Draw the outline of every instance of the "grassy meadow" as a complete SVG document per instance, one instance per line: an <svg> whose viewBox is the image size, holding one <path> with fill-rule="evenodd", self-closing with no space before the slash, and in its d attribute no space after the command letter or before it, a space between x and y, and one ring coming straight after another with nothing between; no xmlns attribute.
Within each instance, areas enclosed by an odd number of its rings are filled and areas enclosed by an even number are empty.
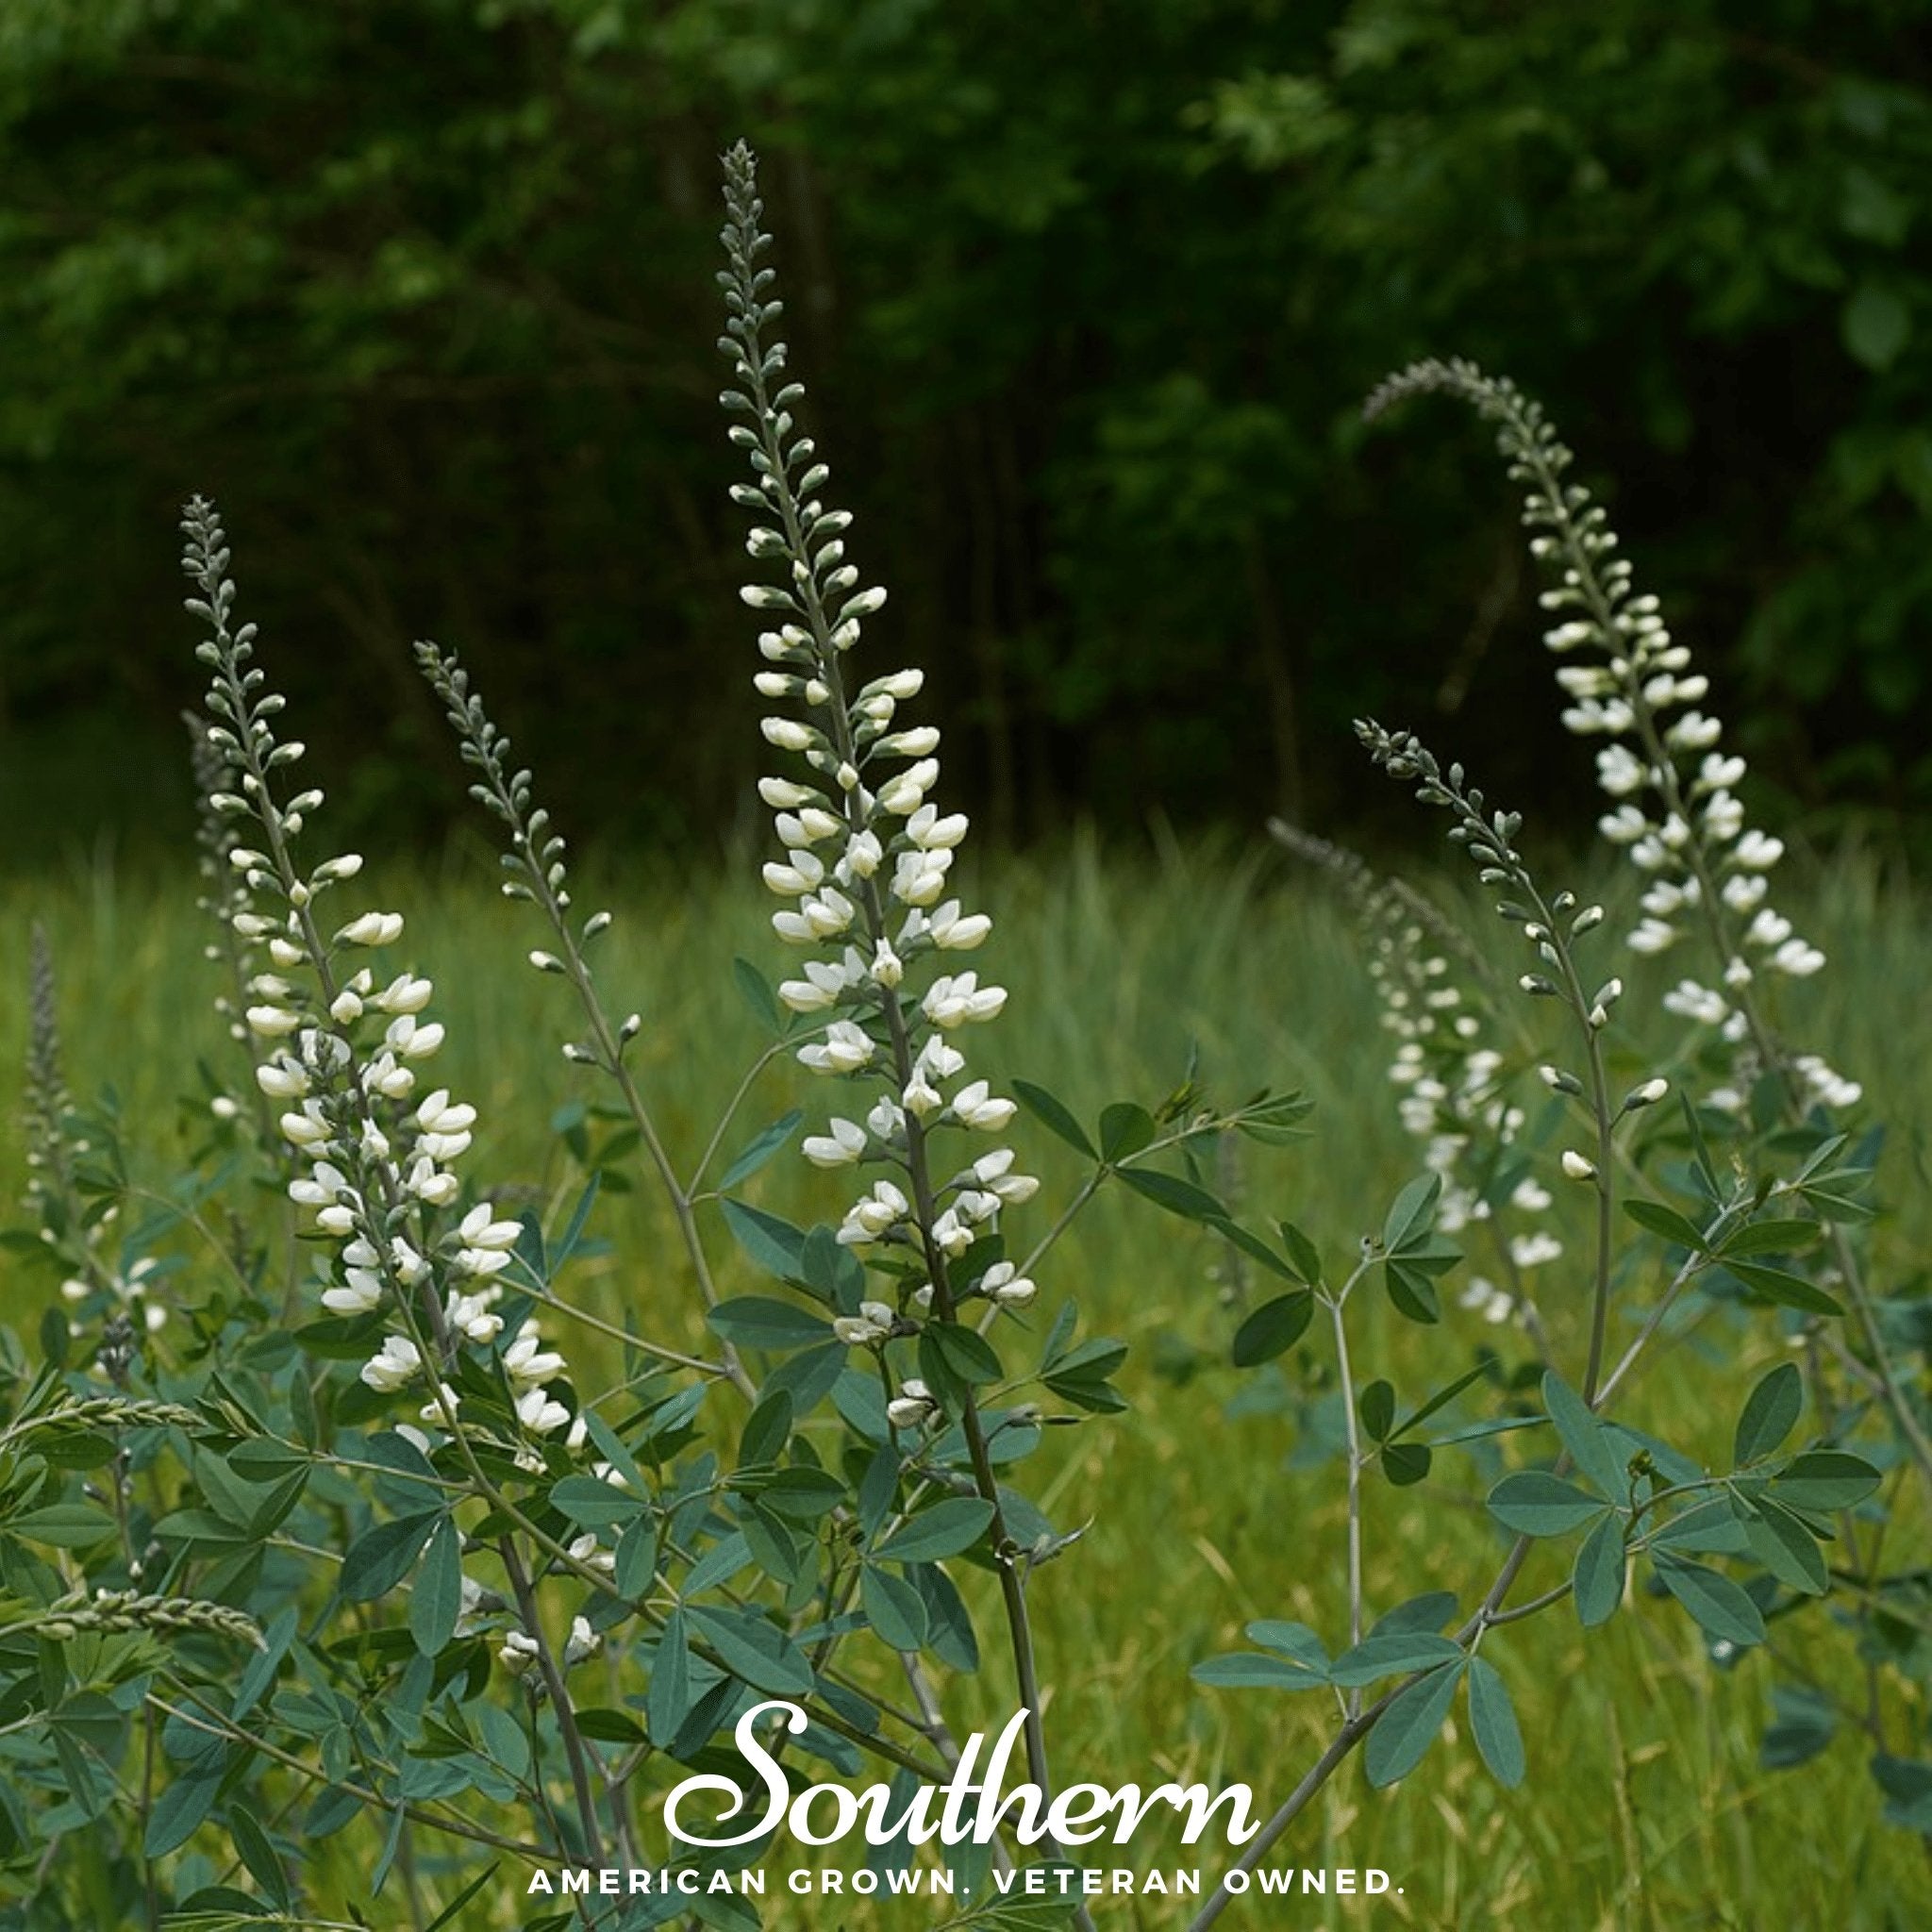
<svg viewBox="0 0 1932 1932"><path fill-rule="evenodd" d="M1488 1779L1459 1723L1402 1788L1377 1793L1347 1768L1271 1861L1384 1867L1403 1890L1383 1900L1238 1905L1226 1923L1525 1928L1883 1927L1932 1924L1932 1866L1919 1839L1885 1824L1855 1735L1793 1774L1757 1768L1771 1666L1760 1655L1717 1670L1686 1616L1641 1594L1588 1644L1566 1606L1499 1631L1485 1649L1509 1679L1532 1757L1530 1780L1512 1794ZM1259 1615L1303 1619L1334 1640L1345 1616L1342 1483L1267 1391L1290 1392L1325 1360L1317 1336L1276 1368L1244 1375L1226 1364L1242 1284L1224 1243L1142 1202L1104 1191L1041 1271L1042 1308L1074 1295L1091 1327L1130 1341L1129 1414L1050 1434L1025 1481L1061 1527L1091 1522L1085 1539L1034 1580L1059 1780L1247 1780L1270 1810L1325 1740L1334 1712L1314 1699L1202 1690L1187 1674ZM1318 1103L1310 1140L1284 1150L1240 1142L1217 1180L1248 1218L1291 1216L1335 1254L1373 1225L1417 1162L1394 1119L1386 1044L1346 913L1286 858L1200 847L1114 858L1077 841L1055 856L982 867L974 890L997 924L976 966L1013 992L1005 1017L979 1039L983 1069L1040 1080L1087 1118L1116 1098L1158 1104L1198 1056L1198 1077L1219 1100L1297 1087ZM0 885L0 1063L18 1065L25 1048L27 928L42 920L56 953L70 1084L84 1102L111 1085L140 1172L163 1184L208 1136L197 1056L242 1093L247 1067L219 1032L191 874L99 864ZM551 1126L559 1108L601 1096L558 1053L575 1015L567 989L522 963L542 934L492 889L489 854L463 846L408 871L374 855L358 898L410 916L397 959L433 975L449 1041L436 1074L482 1115L463 1174L475 1188L565 1212L582 1181ZM636 1067L681 1167L691 1170L724 1100L769 1039L730 981L733 955L781 967L750 855L729 866L604 875L576 893L619 914L598 969L613 1011L643 1013ZM1832 954L1829 970L1792 991L1790 1017L1891 1121L1877 1285L1890 1290L1920 1270L1929 1227L1923 1166L1932 1011L1918 996L1932 910L1856 857L1817 868L1803 927ZM1369 1476L1368 1577L1372 1610L1430 1588L1479 1592L1502 1550L1478 1504L1504 1449L1478 1470L1449 1449L1427 1486L1398 1491ZM572 1286L583 1305L680 1347L705 1344L687 1266L642 1170L634 1192L606 1191ZM1772 1320L1707 1325L1652 1358L1635 1383L1631 1418L1715 1460L1750 1381L1781 1353ZM1477 1345L1524 1346L1457 1307L1452 1276L1441 1327L1419 1331L1377 1306L1361 1324L1360 1374L1388 1374L1409 1403L1467 1367ZM985 1670L946 1690L956 1728L998 1727L1013 1707L989 1578L976 1576ZM1773 1633L1805 1669L1855 1702L1865 1687L1848 1642L1816 1611ZM748 1197L802 1221L831 1215L845 1184L791 1158L764 1169ZM827 1091L782 1059L760 1079L725 1141L726 1155L794 1103L822 1116ZM1076 1174L1072 1153L1023 1116L1012 1138L1048 1187L1013 1222L1022 1238L1043 1228ZM782 1904L774 1894L774 1924L931 1924L936 1908ZM1560 1347L1579 1342L1586 1293L1551 1270L1541 1298ZM1650 1024L1668 960L1640 974L1623 1018L1661 1041L1676 1023ZM1106 1926L1171 1927L1178 1908L1150 1897L1106 1907ZM708 1233L724 1293L758 1289L715 1219ZM52 1279L31 1273L8 1293L5 1320L25 1336ZM11 1110L0 1129L0 1195L19 1200L22 1153ZM431 1899L453 1890L441 1845L424 1845L413 1876ZM1214 1866L1149 1830L1131 1848L1140 1862ZM313 1876L353 1872L360 1826L320 1847ZM1517 1588L1526 1599L1561 1574L1544 1553ZM1896 1548L1928 1542L1922 1518L1900 1522ZM581 1328L565 1339L586 1359L609 1343Z"/></svg>

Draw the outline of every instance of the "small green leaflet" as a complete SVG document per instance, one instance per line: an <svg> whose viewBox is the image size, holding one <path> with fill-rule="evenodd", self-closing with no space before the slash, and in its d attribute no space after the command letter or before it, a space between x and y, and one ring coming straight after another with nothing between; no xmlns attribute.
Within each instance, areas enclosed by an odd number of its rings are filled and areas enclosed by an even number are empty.
<svg viewBox="0 0 1932 1932"><path fill-rule="evenodd" d="M1466 1659L1442 1664L1396 1694L1371 1730L1365 1751L1365 1767L1371 1783L1379 1789L1398 1781L1415 1768L1439 1732L1450 1709L1466 1667Z"/></svg>
<svg viewBox="0 0 1932 1932"><path fill-rule="evenodd" d="M1027 1081L1016 1079L1010 1083L1014 1094L1023 1106L1053 1132L1091 1159L1098 1158L1094 1147L1075 1117L1058 1098L1044 1089Z"/></svg>
<svg viewBox="0 0 1932 1932"><path fill-rule="evenodd" d="M1387 1677L1458 1661L1464 1653L1452 1640L1424 1630L1373 1633L1336 1659L1329 1675L1334 1683L1348 1688L1364 1687Z"/></svg>
<svg viewBox="0 0 1932 1932"><path fill-rule="evenodd" d="M1200 1684L1214 1689L1262 1689L1298 1690L1319 1688L1325 1678L1312 1674L1281 1657L1255 1653L1234 1653L1204 1661L1193 1667L1191 1675Z"/></svg>
<svg viewBox="0 0 1932 1932"><path fill-rule="evenodd" d="M1641 1200L1626 1200L1622 1204L1624 1214L1646 1230L1675 1245L1698 1253L1706 1252L1707 1242L1703 1232L1682 1213L1662 1204Z"/></svg>
<svg viewBox="0 0 1932 1932"><path fill-rule="evenodd" d="M708 1311L707 1322L716 1335L737 1345L771 1353L793 1350L827 1341L831 1332L827 1322L792 1304L767 1297L750 1296L726 1300Z"/></svg>
<svg viewBox="0 0 1932 1932"><path fill-rule="evenodd" d="M1734 1466L1747 1466L1771 1454L1783 1442L1797 1421L1803 1403L1802 1378L1795 1363L1784 1362L1777 1365L1755 1386L1739 1419L1734 1439Z"/></svg>
<svg viewBox="0 0 1932 1932"><path fill-rule="evenodd" d="M1312 1318L1314 1296L1308 1289L1300 1289L1274 1298L1255 1309L1239 1326L1232 1343L1232 1359L1236 1367L1254 1367L1274 1358L1294 1345L1307 1329Z"/></svg>
<svg viewBox="0 0 1932 1932"><path fill-rule="evenodd" d="M767 1127L741 1150L715 1185L721 1192L734 1189L760 1170L790 1140L803 1121L803 1111L792 1109Z"/></svg>
<svg viewBox="0 0 1932 1932"><path fill-rule="evenodd" d="M445 1515L436 1520L410 1593L408 1620L411 1636L419 1652L425 1657L438 1656L452 1639L460 1610L462 1575L460 1558L460 1539L451 1519Z"/></svg>
<svg viewBox="0 0 1932 1932"><path fill-rule="evenodd" d="M1771 1492L1777 1501L1796 1509L1825 1512L1854 1507L1878 1487L1879 1472L1859 1457L1842 1451L1816 1451L1795 1457L1773 1481Z"/></svg>
<svg viewBox="0 0 1932 1932"><path fill-rule="evenodd" d="M1596 1518L1606 1507L1600 1500L1546 1472L1529 1471L1507 1475L1491 1490L1487 1502L1491 1512L1505 1527L1520 1535L1541 1538L1563 1535Z"/></svg>
<svg viewBox="0 0 1932 1932"><path fill-rule="evenodd" d="M1763 1642L1765 1635L1763 1620L1756 1605L1740 1587L1706 1566L1653 1553L1655 1572L1670 1592L1709 1637L1743 1647Z"/></svg>
<svg viewBox="0 0 1932 1932"><path fill-rule="evenodd" d="M908 1563L931 1562L964 1552L979 1541L992 1518L992 1504L975 1496L948 1498L919 1513L884 1542L870 1553L874 1560Z"/></svg>
<svg viewBox="0 0 1932 1932"><path fill-rule="evenodd" d="M1520 1730L1507 1686L1498 1672L1482 1657L1472 1657L1468 1672L1468 1694L1471 1721L1478 1749L1492 1775L1506 1788L1516 1789L1526 1774L1526 1759Z"/></svg>
<svg viewBox="0 0 1932 1932"><path fill-rule="evenodd" d="M1621 1605L1625 1581L1625 1563L1623 1522L1618 1516L1607 1514L1584 1540L1579 1548L1573 1572L1573 1594L1578 1621L1586 1628L1594 1628L1610 1620Z"/></svg>
<svg viewBox="0 0 1932 1932"><path fill-rule="evenodd" d="M1843 1316L1843 1307L1835 1297L1814 1284L1787 1271L1725 1257L1722 1265L1743 1285L1771 1301L1807 1312L1826 1316Z"/></svg>
<svg viewBox="0 0 1932 1932"><path fill-rule="evenodd" d="M1608 1498L1619 1502L1627 1501L1629 1487L1626 1470L1603 1424L1577 1394L1552 1371L1543 1375L1542 1390L1546 1408L1561 1441L1580 1471Z"/></svg>

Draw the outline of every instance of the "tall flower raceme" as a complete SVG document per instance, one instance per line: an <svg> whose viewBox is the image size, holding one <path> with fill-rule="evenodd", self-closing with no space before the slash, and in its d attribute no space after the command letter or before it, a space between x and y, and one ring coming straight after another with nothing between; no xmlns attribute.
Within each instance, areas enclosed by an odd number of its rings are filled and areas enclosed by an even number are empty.
<svg viewBox="0 0 1932 1932"><path fill-rule="evenodd" d="M1002 1212L1038 1191L996 1137L1017 1109L971 1069L962 1041L1004 1008L1008 993L964 961L988 939L991 921L964 908L950 876L969 823L935 802L940 731L900 716L924 684L917 669L858 680L850 667L865 623L887 600L845 558L851 516L824 501L829 473L797 423L802 385L783 380L788 350L772 333L779 316L752 153L741 142L725 158L725 353L735 382L721 397L752 474L731 494L753 517L746 550L779 578L745 585L742 600L773 624L759 637L758 694L776 707L760 726L765 742L798 764L759 783L783 855L764 865L764 883L784 903L771 923L801 961L777 996L819 1029L796 1053L799 1063L852 1094L802 1146L807 1158L824 1170L884 1170L849 1200L836 1241L867 1259L884 1287L840 1312L833 1332L849 1347L872 1351L891 1428L917 1442L948 1417L957 1423L968 1477L986 1512L985 1537L999 1575L1032 1783L1051 1789L1025 1581L1036 1549L1014 1534L974 1386L1002 1377L997 1357L961 1317L1024 1308L1037 1291L998 1241ZM906 1374L902 1352L910 1349L919 1374Z"/></svg>
<svg viewBox="0 0 1932 1932"><path fill-rule="evenodd" d="M537 972L565 977L576 994L586 1031L562 1048L571 1062L595 1068L613 1082L631 1118L646 1159L670 1202L701 1296L708 1308L719 1300L694 1209L702 1172L689 1182L680 1176L627 1056L643 1024L638 1013L615 1023L606 1008L591 963L591 952L613 924L608 909L579 917L574 910L561 836L553 829L548 811L534 802L532 773L510 763L511 738L491 720L457 655L426 641L416 644L417 663L457 734L462 758L477 774L470 792L498 822L508 836L503 893L534 906L547 921L553 947L531 950L527 960ZM757 1390L731 1342L722 1342L723 1372L750 1400ZM689 1366L708 1367L636 1337L635 1345ZM717 1130L721 1136L730 1120L729 1110ZM740 1100L752 1084L749 1076L740 1089Z"/></svg>
<svg viewBox="0 0 1932 1932"><path fill-rule="evenodd" d="M743 601L775 625L759 636L758 694L788 708L764 718L765 742L800 759L810 776L769 775L759 782L783 854L763 867L764 884L786 904L771 920L777 936L805 956L777 996L821 1028L796 1058L810 1072L848 1083L856 1099L804 1142L806 1157L824 1169L882 1166L888 1172L854 1198L838 1233L848 1247L903 1249L918 1264L905 1278L901 1310L846 1319L848 1340L883 1341L898 1313L952 1319L960 1303L982 1297L998 1307L1024 1307L1034 1287L1003 1263L974 1267L969 1254L997 1229L1002 1208L1030 1198L1038 1182L1013 1171L1013 1152L1003 1145L941 1161L943 1130L997 1136L1017 1109L971 1072L963 1046L971 1028L999 1015L1008 994L962 961L987 940L991 923L953 895L950 874L969 822L935 803L940 731L899 715L924 685L921 671L902 670L855 685L848 666L864 621L886 602L844 558L850 513L826 507L821 494L830 474L795 423L802 385L771 386L786 366L786 346L767 337L783 306L771 297L753 158L741 145L727 159L726 350L739 386L724 392L725 408L750 419L730 430L754 472L732 494L756 518L746 546L753 558L783 565L780 581L746 585Z"/></svg>
<svg viewBox="0 0 1932 1932"><path fill-rule="evenodd" d="M519 1459L534 1464L536 1441L571 1426L572 1411L550 1386L566 1366L527 1320L507 1340L497 1305L522 1226L481 1203L459 1208L463 1186L454 1165L472 1144L476 1110L425 1077L445 1030L427 1015L433 984L405 970L378 974L373 961L402 937L402 915L380 909L355 911L336 924L323 913L331 894L360 873L360 857L346 853L308 867L297 861L297 841L324 798L312 788L281 801L277 786L305 755L301 742L279 739L275 722L284 706L254 661L255 625L232 625L235 596L226 541L213 507L197 498L186 508L184 569L198 591L187 605L210 629L196 654L210 672L208 739L224 759L226 786L210 793L211 807L242 828L226 856L240 888L227 915L236 933L266 960L246 981L243 1022L258 1055L257 1084L279 1110L277 1127L301 1170L287 1190L330 1244L320 1301L332 1315L366 1324L375 1346L358 1374L377 1393L421 1390L424 1420L454 1430L461 1398L452 1380L460 1349L491 1357L504 1375L521 1434Z"/></svg>
<svg viewBox="0 0 1932 1932"><path fill-rule="evenodd" d="M1402 1126L1421 1144L1424 1168L1442 1182L1434 1224L1446 1237L1479 1228L1490 1236L1501 1284L1490 1274L1472 1272L1458 1300L1494 1324L1515 1318L1541 1334L1534 1287L1538 1272L1563 1258L1565 1243L1542 1219L1554 1198L1534 1172L1524 1141L1525 1110L1512 1096L1523 1065L1490 1041L1483 1021L1491 1005L1488 965L1460 931L1418 891L1377 874L1357 854L1276 818L1268 828L1278 842L1332 878L1363 929L1368 975L1377 994L1381 1024L1397 1041L1389 1070Z"/></svg>
<svg viewBox="0 0 1932 1932"><path fill-rule="evenodd" d="M1770 902L1768 875L1784 853L1782 841L1748 824L1739 794L1746 761L1721 747L1723 724L1708 708L1709 679L1693 669L1689 647L1672 638L1656 595L1640 592L1605 511L1584 486L1564 480L1574 460L1540 407L1507 378L1492 377L1464 359L1421 361L1383 383L1366 405L1371 417L1408 395L1439 390L1459 396L1495 425L1511 479L1525 486L1524 511L1532 554L1556 578L1540 601L1556 618L1543 641L1561 660L1556 677L1568 701L1561 722L1574 736L1606 741L1596 754L1597 781L1612 804L1599 828L1645 877L1641 916L1626 941L1639 955L1665 954L1696 931L1707 941L1715 966L1715 985L1687 974L1663 998L1667 1010L1716 1031L1732 1049L1748 1048L1733 1077L1706 1099L1730 1111L1741 1111L1754 1060L1765 1070L1788 1071L1810 1098L1834 1108L1856 1105L1862 1090L1814 1054L1789 1054L1777 1043L1756 989L1765 979L1809 977L1826 959Z"/></svg>
<svg viewBox="0 0 1932 1932"><path fill-rule="evenodd" d="M1460 765L1442 766L1410 732L1391 732L1372 721L1362 721L1357 730L1375 763L1397 779L1414 780L1422 802L1446 808L1454 818L1449 836L1468 853L1484 886L1501 891L1497 912L1519 926L1537 964L1519 977L1520 990L1531 997L1554 999L1568 1009L1583 1050L1581 1071L1548 1064L1540 1071L1552 1092L1575 1101L1589 1124L1588 1142L1561 1150L1557 1167L1565 1182L1588 1186L1595 1195L1594 1274L1589 1358L1580 1385L1586 1402L1594 1402L1606 1362L1620 1128L1668 1092L1668 1081L1653 1074L1618 1095L1613 1092L1602 1040L1624 986L1614 974L1588 991L1580 958L1581 943L1604 923L1604 908L1583 905L1568 891L1546 899L1514 844L1521 815L1494 810L1485 817L1483 793L1468 786Z"/></svg>
<svg viewBox="0 0 1932 1932"><path fill-rule="evenodd" d="M247 936L248 919L238 929L236 917L248 914L247 887L229 858L239 841L235 819L212 802L227 789L227 761L210 736L207 719L192 711L184 712L197 807L197 866L204 886L196 905L212 922L216 932L204 948L204 958L223 969L226 982L212 1003L230 1041L253 1062L252 1037L242 1016L249 1002L246 983L261 970L258 943ZM218 1119L230 1122L244 1114L244 1103L224 1091L213 1097L209 1108ZM274 1121L268 1095L257 1092L255 1111L264 1141L272 1141Z"/></svg>

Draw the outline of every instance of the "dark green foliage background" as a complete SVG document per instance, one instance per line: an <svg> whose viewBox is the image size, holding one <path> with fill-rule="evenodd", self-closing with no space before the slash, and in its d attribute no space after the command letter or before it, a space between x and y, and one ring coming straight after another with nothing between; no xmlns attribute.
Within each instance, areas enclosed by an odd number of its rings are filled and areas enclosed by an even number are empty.
<svg viewBox="0 0 1932 1932"><path fill-rule="evenodd" d="M1502 793L1587 809L1587 767L1559 781L1529 764L1548 691L1511 503L1478 436L1445 412L1369 436L1356 405L1385 369L1424 352L1474 354L1543 396L1611 494L1615 525L1714 671L1735 739L1791 798L1923 822L1932 792L1923 731L1932 582L1931 7L1919 0L8 0L0 12L0 807L15 826L137 830L186 797L175 712L187 696L172 517L192 489L222 498L294 707L339 771L358 753L356 813L434 828L454 762L407 652L414 634L458 645L540 765L561 821L636 838L731 825L756 755L731 463L715 414L717 151L741 131L761 147L800 366L866 569L892 589L878 652L927 666L980 806L1002 833L1047 833L1074 814L1245 822L1281 803L1319 820L1359 811L1350 713L1370 708L1453 740Z"/></svg>

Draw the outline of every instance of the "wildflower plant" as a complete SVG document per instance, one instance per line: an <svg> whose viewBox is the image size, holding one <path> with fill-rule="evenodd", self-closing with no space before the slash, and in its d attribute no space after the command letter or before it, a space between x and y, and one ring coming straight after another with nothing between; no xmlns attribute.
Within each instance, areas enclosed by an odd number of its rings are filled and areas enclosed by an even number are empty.
<svg viewBox="0 0 1932 1932"><path fill-rule="evenodd" d="M1201 1932L1357 1749L1378 1786L1417 1770L1460 1698L1488 1769L1515 1785L1530 1761L1509 1693L1508 1625L1564 1602L1590 1631L1621 1613L1635 1571L1727 1656L1830 1586L1848 1549L1868 1599L1893 1591L1858 1513L1921 1457L1924 1421L1860 1271L1870 1150L1833 1124L1853 1083L1784 1044L1761 991L1824 963L1765 903L1776 841L1748 829L1707 700L1533 405L1464 365L1424 365L1385 392L1452 388L1496 419L1548 562L1569 727L1606 738L1607 829L1643 872L1642 923L1622 939L1604 907L1542 885L1521 824L1407 732L1360 725L1370 758L1440 813L1508 935L1501 947L1467 937L1428 897L1290 827L1277 834L1336 878L1360 912L1418 1175L1393 1198L1252 1225L1224 1197L1253 1194L1229 1150L1298 1139L1309 1107L1291 1093L1213 1104L1192 1078L1158 1108L1121 1099L1088 1122L1036 1079L995 1076L986 1042L1007 1006L990 917L968 900L920 671L866 665L887 596L861 575L791 370L753 156L724 157L724 409L740 458L772 830L769 956L731 969L768 1036L690 1144L652 1091L649 1021L613 999L609 910L581 911L565 842L458 654L426 641L415 653L496 835L528 969L558 985L559 1171L486 1185L495 1124L436 1074L445 1045L425 934L365 887L361 857L316 843L326 811L239 599L221 518L196 498L182 524L206 698L192 735L220 1050L193 1171L153 1183L118 1119L79 1116L61 1071L51 959L35 947L28 1088L31 1246L61 1279L37 1363L0 1352L0 1870L29 1927L316 1920L309 1845L352 1831L372 1890L403 1885L416 1923L458 1924L494 1872L616 1865L652 1877L646 1896L583 1893L523 1923L535 1932L760 1923L754 1898L712 1894L774 1846L752 1758L889 1777L895 1804L961 1770L958 1682L983 1670L1017 1722L1040 1814L1081 1740L1055 1737L1038 1592L1105 1588L1035 1482L1048 1433L1117 1416L1124 1345L1083 1331L1058 1244L1103 1188L1195 1226L1270 1289L1228 1324L1237 1368L1298 1357L1335 1417L1347 1547L1324 1627L1268 1617L1193 1674L1205 1689L1314 1694L1334 1709L1332 1732L1188 1924ZM1729 1459L1715 1469L1621 1411L1643 1360L1691 1322L1775 1324L1797 1352L1740 1397ZM1470 1457L1505 1545L1493 1575L1372 1603L1379 1486L1444 1482ZM974 1883L1081 1853L1008 1816L997 1837L880 1846ZM604 1192L640 1180L662 1198L675 1243L591 1279ZM1670 947L1707 956L1664 1002L1695 1031L1660 1049L1633 1026L1639 960ZM1374 1292L1430 1340L1427 1377L1374 1363ZM825 1216L800 1225L772 1210L758 1177L791 1156ZM1034 1175L1044 1133L1079 1157L1080 1179L1055 1204ZM50 1844L94 1846L86 1869L42 1884ZM1024 1923L1091 1923L1072 1889ZM767 1118L767 1087L791 1080L809 1097ZM688 1788L695 1839L659 1816ZM1889 1460L1871 1441L1881 1414L1904 1446Z"/></svg>

